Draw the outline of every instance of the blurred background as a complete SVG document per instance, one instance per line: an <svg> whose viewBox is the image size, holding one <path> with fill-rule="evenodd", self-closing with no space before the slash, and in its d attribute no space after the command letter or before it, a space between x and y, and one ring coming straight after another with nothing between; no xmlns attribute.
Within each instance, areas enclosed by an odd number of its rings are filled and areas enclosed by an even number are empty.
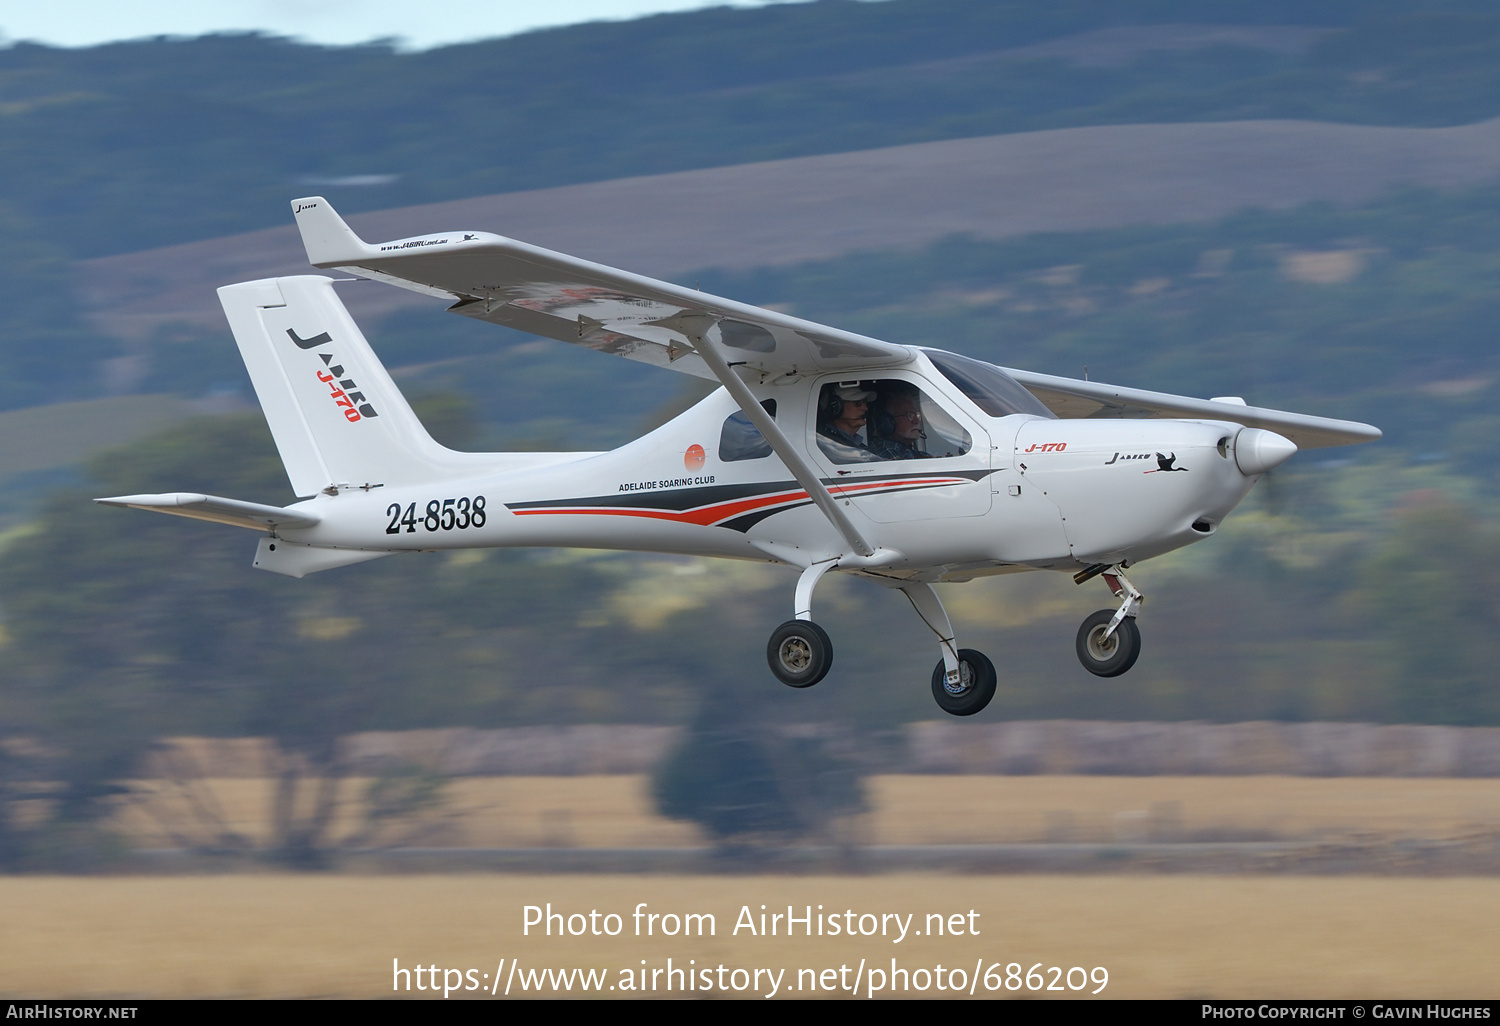
<svg viewBox="0 0 1500 1026"><path fill-rule="evenodd" d="M989 846L962 857L1011 866L1007 845L1097 846L1091 852L1234 843L1240 860L1337 849L1359 866L1407 864L1492 870L1500 863L1500 697L1496 685L1500 269L1500 12L1481 0L1183 0L827 0L680 12L413 49L393 42L329 46L250 31L67 47L21 41L0 50L0 869L77 871L133 865L143 851L326 868L355 852L600 850L594 868L629 866L623 850L731 852L744 866L793 840L849 853L935 844ZM997 698L974 722L937 722L928 684L936 649L900 597L855 581L825 581L819 612L838 653L828 680L805 694L776 685L763 664L764 639L788 611L794 577L774 568L593 551L497 551L405 556L294 580L253 572L250 533L93 506L91 496L186 489L279 504L293 499L212 290L230 281L306 270L287 200L324 194L368 239L447 229L485 229L893 341L946 348L1008 366L1376 423L1382 443L1301 454L1259 486L1211 542L1142 565L1144 656L1127 678L1091 678L1071 650L1078 619L1108 602L1103 587L1043 574L945 587L960 635L1000 668ZM598 449L623 443L706 394L672 375L443 314L441 302L358 282L341 293L437 439L460 449Z"/></svg>

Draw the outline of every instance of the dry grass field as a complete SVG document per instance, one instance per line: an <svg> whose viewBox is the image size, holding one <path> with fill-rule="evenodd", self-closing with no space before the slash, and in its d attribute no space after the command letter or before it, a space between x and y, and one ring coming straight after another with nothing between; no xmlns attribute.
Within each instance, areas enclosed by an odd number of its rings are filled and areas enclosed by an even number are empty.
<svg viewBox="0 0 1500 1026"><path fill-rule="evenodd" d="M1028 776L998 777L889 776L873 780L873 835L879 843L895 844L1072 841L1317 839L1321 840L1440 839L1500 834L1500 781L1481 779L1415 778L1326 778L1271 776L1209 777Z"/></svg>
<svg viewBox="0 0 1500 1026"><path fill-rule="evenodd" d="M686 877L575 875L255 875L113 878L0 877L0 995L30 997L383 997L392 995L393 962L469 971L487 988L502 958L522 971L579 967L607 970L604 986L621 981L623 971L684 966L735 969L787 969L779 996L813 996L809 971L847 968L846 986L859 966L914 970L1011 963L1108 970L1105 997L1499 998L1500 880L1343 877L1072 876ZM762 903L770 910L823 905L825 912L913 914L911 929L922 931L928 914L963 913L965 936L768 937L732 933L742 905L757 914ZM556 911L622 915L620 937L523 937L523 907L550 903ZM631 911L643 901L648 911L714 914L713 937L633 937ZM512 978L511 998L532 995ZM931 988L923 996L954 996Z"/></svg>
<svg viewBox="0 0 1500 1026"><path fill-rule="evenodd" d="M1500 835L1500 780L1413 778L1002 776L912 776L880 776L868 780L870 809L855 832L863 842L882 845L1145 841L1290 840L1362 841L1441 840ZM376 838L377 842L484 848L569 847L692 847L706 843L694 826L661 819L652 809L647 778L639 776L461 778L450 782L442 803L420 822L399 824ZM166 826L200 838L209 820L189 810L186 791L160 782L141 782L138 799L123 809L118 824L132 843L147 848L175 846ZM268 833L270 784L256 779L207 780L195 796L232 830L263 842ZM365 781L348 780L339 831L347 835L358 821Z"/></svg>
<svg viewBox="0 0 1500 1026"><path fill-rule="evenodd" d="M930 972L999 964L996 996L1025 996L1002 988L1007 964L1108 971L1107 997L1495 998L1500 995L1500 880L1490 878L1179 874L763 876L235 873L188 876L0 877L0 995L28 997L391 996L394 967L436 966L461 996L482 997L500 965L515 997L538 995L521 984L533 970L600 969L606 998L640 994L607 988L639 970L710 967L710 996L765 996L771 977L753 970L786 970L778 996L839 996L813 982L849 986L859 967L916 970L909 996L940 996ZM858 826L864 841L879 844L1274 838L1389 840L1494 836L1500 823L1500 782L1485 780L1250 777L999 777L887 776L870 780L871 809ZM687 847L704 843L693 828L654 816L643 776L459 779L409 842L470 847ZM768 913L812 906L897 930L884 915L912 916L905 939L888 936L757 936L735 926L743 905L758 919L763 904ZM121 814L119 825L137 845L166 847L172 840L161 824L190 824L183 790L157 783ZM270 793L264 780L223 778L197 793L233 829L264 840ZM617 913L619 936L523 936L524 907L550 904L560 914ZM712 936L634 936L632 911L644 901L646 913L712 913ZM340 831L355 828L364 781L349 781ZM927 936L928 915L961 916L963 935ZM1089 987L1032 997L1088 996ZM862 975L861 996L882 977Z"/></svg>

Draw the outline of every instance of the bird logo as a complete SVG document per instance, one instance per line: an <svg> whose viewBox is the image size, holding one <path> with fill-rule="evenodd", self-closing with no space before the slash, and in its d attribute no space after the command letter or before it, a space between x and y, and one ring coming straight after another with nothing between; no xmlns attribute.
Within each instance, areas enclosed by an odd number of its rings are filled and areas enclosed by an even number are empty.
<svg viewBox="0 0 1500 1026"><path fill-rule="evenodd" d="M1173 465L1176 459L1175 452L1166 456L1158 451L1155 455L1158 463L1158 469L1145 471L1146 474L1161 472L1187 472L1188 468L1182 467L1174 467Z"/></svg>

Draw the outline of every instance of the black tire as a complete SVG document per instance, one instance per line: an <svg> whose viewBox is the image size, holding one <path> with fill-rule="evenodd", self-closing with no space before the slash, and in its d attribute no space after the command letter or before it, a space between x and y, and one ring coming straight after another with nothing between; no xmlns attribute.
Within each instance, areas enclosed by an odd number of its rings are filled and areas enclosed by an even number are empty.
<svg viewBox="0 0 1500 1026"><path fill-rule="evenodd" d="M991 661L980 651L962 648L959 652L959 664L961 677L960 690L952 691L945 683L945 663L939 659L932 676L932 690L935 700L944 711L956 716L969 716L982 711L994 696L997 682L996 671Z"/></svg>
<svg viewBox="0 0 1500 1026"><path fill-rule="evenodd" d="M1106 639L1104 635L1116 611L1105 609L1093 613L1083 621L1076 638L1076 652L1083 667L1094 675L1108 678L1122 675L1135 664L1141 649L1141 636L1134 617L1128 616L1124 618L1111 636Z"/></svg>
<svg viewBox="0 0 1500 1026"><path fill-rule="evenodd" d="M793 620L782 624L772 634L767 647L767 660L772 672L782 683L795 688L811 687L823 679L832 666L832 644L823 629L811 621Z"/></svg>

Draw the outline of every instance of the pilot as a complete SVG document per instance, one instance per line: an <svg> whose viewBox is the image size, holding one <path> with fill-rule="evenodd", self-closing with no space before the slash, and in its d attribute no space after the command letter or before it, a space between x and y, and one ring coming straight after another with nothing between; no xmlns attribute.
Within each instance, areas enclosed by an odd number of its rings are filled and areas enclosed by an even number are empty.
<svg viewBox="0 0 1500 1026"><path fill-rule="evenodd" d="M881 458L866 445L860 433L865 428L870 401L876 397L876 393L864 388L857 382L824 386L819 402L817 427L820 447L836 462L871 462Z"/></svg>
<svg viewBox="0 0 1500 1026"><path fill-rule="evenodd" d="M870 449L884 459L918 459L930 456L922 449L926 438L918 396L914 391L903 390L887 393L871 417Z"/></svg>

